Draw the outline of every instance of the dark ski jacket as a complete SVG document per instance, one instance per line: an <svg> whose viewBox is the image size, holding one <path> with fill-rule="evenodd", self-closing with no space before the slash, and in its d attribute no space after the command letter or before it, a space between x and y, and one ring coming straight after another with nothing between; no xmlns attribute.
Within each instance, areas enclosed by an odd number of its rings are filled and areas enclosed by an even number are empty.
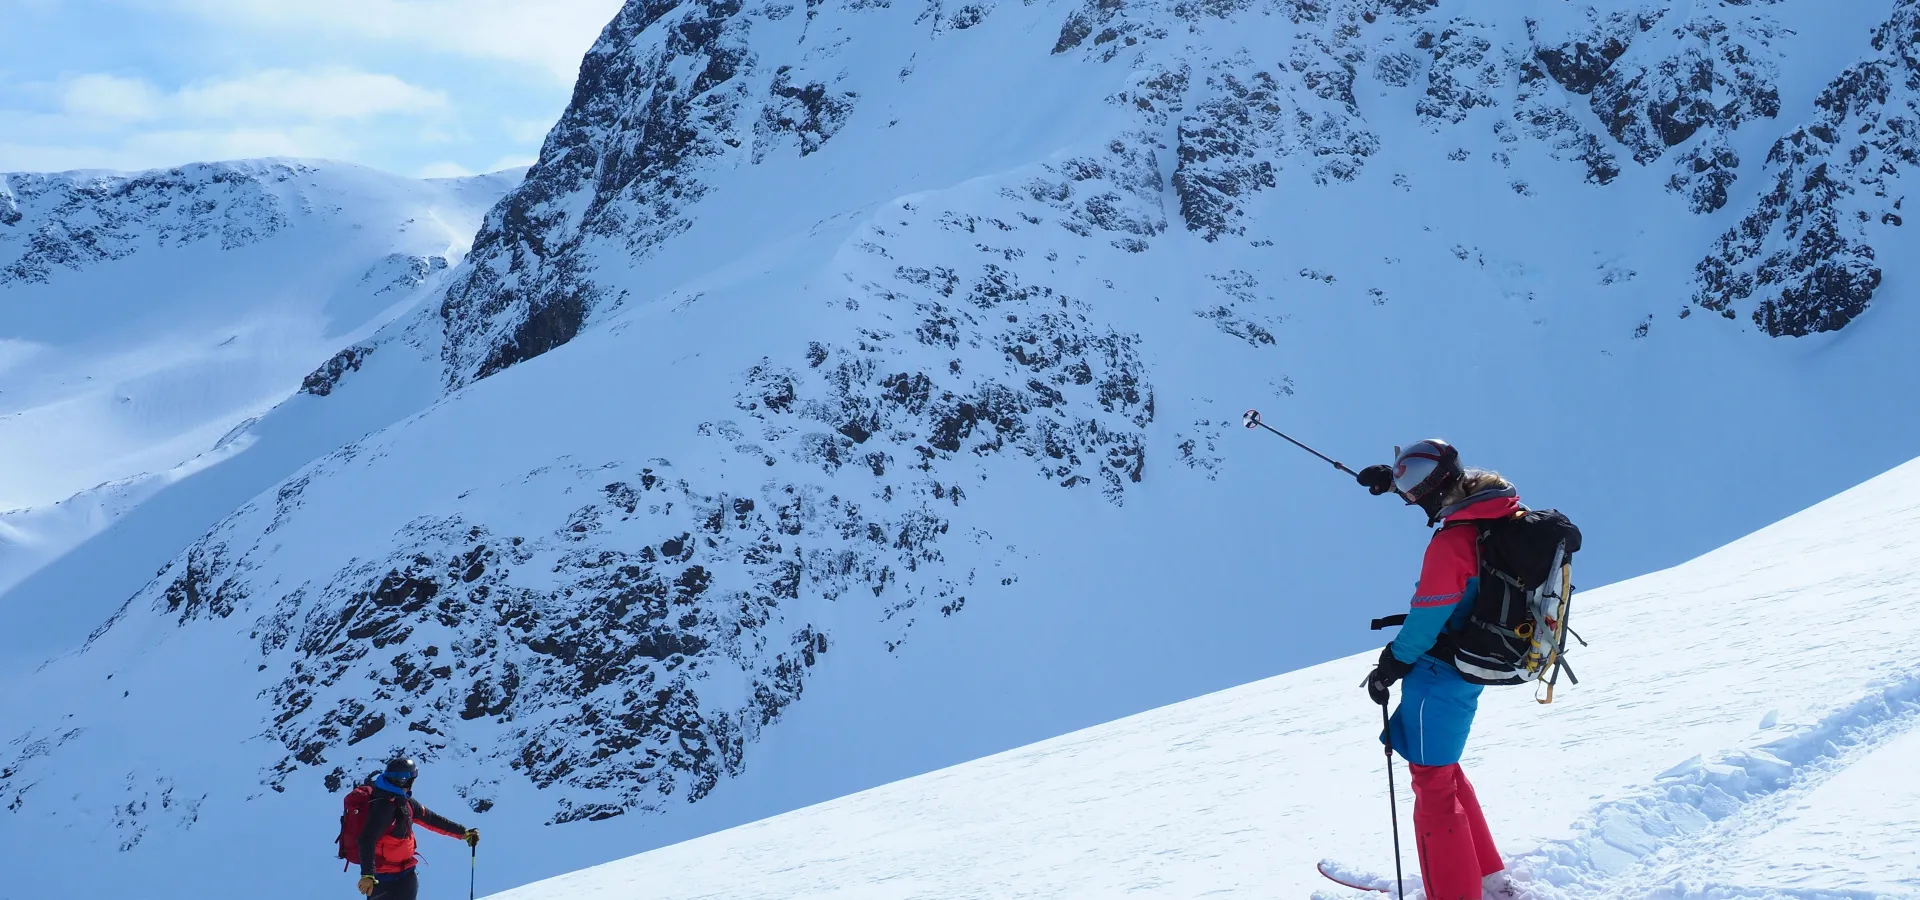
<svg viewBox="0 0 1920 900"><path fill-rule="evenodd" d="M465 836L466 827L435 813L407 795L393 792L382 787L376 782L367 809L367 819L359 840L362 875L391 875L405 872L413 868L417 861L417 845L413 829L416 823L431 831L457 838Z"/></svg>

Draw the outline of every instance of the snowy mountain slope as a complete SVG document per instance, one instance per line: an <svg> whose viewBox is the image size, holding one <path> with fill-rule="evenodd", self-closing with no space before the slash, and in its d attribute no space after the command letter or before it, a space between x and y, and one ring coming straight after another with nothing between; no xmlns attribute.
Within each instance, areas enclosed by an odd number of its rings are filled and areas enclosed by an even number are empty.
<svg viewBox="0 0 1920 900"><path fill-rule="evenodd" d="M425 183L334 163L267 160L199 165L131 175L92 172L0 175L0 325L6 335L0 360L0 465L9 475L0 485L0 533L5 534L0 588L8 587L117 518L130 506L246 445L239 428L300 388L304 378L343 346L362 339L443 287L448 266L459 261L483 211L517 181L517 173Z"/></svg>
<svg viewBox="0 0 1920 900"><path fill-rule="evenodd" d="M1582 684L1563 688L1552 706L1535 705L1529 688L1488 689L1465 762L1525 898L1805 898L1920 896L1920 840L1909 826L1916 807L1901 770L1920 731L1920 673L1911 654L1920 604L1920 463L1913 463L1683 566L1579 595L1576 621L1592 645L1577 652ZM1254 683L497 895L514 900L620 897L810 897L1355 896L1326 883L1313 868L1322 856L1392 874L1377 711L1356 685L1372 661L1364 654ZM1398 767L1402 823L1410 816L1405 766Z"/></svg>
<svg viewBox="0 0 1920 900"><path fill-rule="evenodd" d="M1906 232L1814 201L1755 239L1764 274L1727 317L1695 314L1700 262L1774 189L1767 148L1822 114L1821 94L1852 65L1904 66L1912 4L1564 4L1492 14L1464 4L790 6L629 4L585 61L580 89L527 182L490 213L440 303L392 323L341 362L325 397L299 396L255 425L253 450L154 500L9 596L85 602L12 638L23 672L0 689L18 753L0 838L51 818L100 893L150 883L155 868L249 838L234 876L301 874L289 895L330 890L322 844L342 785L394 751L426 758L437 803L485 824L495 886L562 872L1357 650L1378 639L1353 623L1402 602L1422 535L1411 515L1237 421L1246 405L1357 465L1420 433L1443 433L1597 536L1582 569L1596 583L1673 563L1911 457L1920 423L1885 414L1886 386L1915 378ZM1861 313L1848 276L1774 257L1820 222L1876 252L1877 298ZM1905 168L1849 169L1854 201L1899 188ZM1796 338L1766 335L1771 320L1846 327ZM1883 119L1912 102L1905 80L1889 79ZM232 513L189 547L163 536ZM315 823L311 832L251 836L279 822Z"/></svg>

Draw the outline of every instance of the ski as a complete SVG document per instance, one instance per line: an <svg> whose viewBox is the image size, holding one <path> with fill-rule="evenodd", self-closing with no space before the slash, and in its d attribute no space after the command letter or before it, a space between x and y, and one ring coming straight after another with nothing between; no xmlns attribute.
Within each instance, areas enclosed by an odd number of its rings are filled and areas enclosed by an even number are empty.
<svg viewBox="0 0 1920 900"><path fill-rule="evenodd" d="M1391 880L1372 875L1324 858L1316 866L1319 872L1329 880L1344 887L1358 890L1374 892L1390 896L1395 895L1395 889Z"/></svg>

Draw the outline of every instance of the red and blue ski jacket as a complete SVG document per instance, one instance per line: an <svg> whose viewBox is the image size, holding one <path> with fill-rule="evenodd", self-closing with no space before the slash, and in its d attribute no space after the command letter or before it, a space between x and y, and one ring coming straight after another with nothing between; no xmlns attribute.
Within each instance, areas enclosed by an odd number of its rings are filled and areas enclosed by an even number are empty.
<svg viewBox="0 0 1920 900"><path fill-rule="evenodd" d="M1508 518L1524 508L1510 489L1485 499L1470 498L1455 509L1443 511L1443 519L1426 549L1420 578L1406 619L1393 643L1393 656L1407 664L1415 663L1432 648L1439 637L1457 625L1472 608L1479 586L1479 529L1470 525L1476 521Z"/></svg>

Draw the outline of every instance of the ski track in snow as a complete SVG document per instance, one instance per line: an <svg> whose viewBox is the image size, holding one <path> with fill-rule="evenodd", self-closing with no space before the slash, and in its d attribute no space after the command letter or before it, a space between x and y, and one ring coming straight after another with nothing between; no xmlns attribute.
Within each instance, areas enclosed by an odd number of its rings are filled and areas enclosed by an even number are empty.
<svg viewBox="0 0 1920 900"><path fill-rule="evenodd" d="M1578 900L1630 897L1652 900L1860 900L1889 895L1874 891L1758 887L1705 880L1695 874L1738 846L1750 843L1782 825L1787 809L1874 752L1920 730L1920 668L1870 696L1789 737L1753 748L1684 761L1646 787L1640 796L1611 801L1594 808L1574 826L1580 836L1507 858L1517 900ZM1333 872L1356 883L1391 890L1393 878L1342 863ZM1376 893L1336 888L1315 891L1315 898L1373 897ZM1407 899L1424 900L1417 869L1407 875Z"/></svg>
<svg viewBox="0 0 1920 900"><path fill-rule="evenodd" d="M1821 900L1877 896L1867 891L1763 888L1699 881L1692 874L1736 846L1751 842L1781 824L1787 808L1878 749L1920 728L1920 669L1916 669L1857 702L1792 735L1751 749L1729 752L1707 760L1696 756L1664 774L1640 796L1606 803L1590 812L1576 827L1581 836L1512 858L1509 867L1529 897L1552 900L1616 897L1644 897L1665 900L1765 900L1776 897Z"/></svg>
<svg viewBox="0 0 1920 900"><path fill-rule="evenodd" d="M1517 900L1581 900L1630 897L1652 900L1859 900L1890 895L1868 890L1801 889L1722 883L1695 874L1727 855L1730 849L1752 843L1782 825L1789 808L1876 751L1920 731L1920 667L1875 689L1866 697L1789 736L1748 749L1689 759L1663 773L1636 796L1609 801L1592 809L1574 826L1577 836L1507 858ZM1363 885L1391 891L1393 878L1337 860L1333 873ZM1366 897L1374 893L1337 888L1315 891L1319 898ZM1407 876L1407 898L1424 900L1416 867ZM1903 879L1895 872L1888 876L1920 888L1920 871Z"/></svg>

